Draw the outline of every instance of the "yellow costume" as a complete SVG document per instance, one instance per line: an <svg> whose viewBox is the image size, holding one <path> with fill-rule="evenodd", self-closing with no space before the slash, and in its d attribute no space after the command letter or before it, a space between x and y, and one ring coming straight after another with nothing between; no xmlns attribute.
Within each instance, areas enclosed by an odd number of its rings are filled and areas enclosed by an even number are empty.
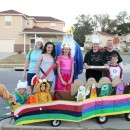
<svg viewBox="0 0 130 130"><path fill-rule="evenodd" d="M47 102L52 101L52 99L49 91L50 89L50 85L46 80L42 80L42 81L39 82L39 80L36 85L37 91L35 95L36 99L36 102L39 103L43 103ZM44 84L45 84L45 91L41 91L41 85Z"/></svg>

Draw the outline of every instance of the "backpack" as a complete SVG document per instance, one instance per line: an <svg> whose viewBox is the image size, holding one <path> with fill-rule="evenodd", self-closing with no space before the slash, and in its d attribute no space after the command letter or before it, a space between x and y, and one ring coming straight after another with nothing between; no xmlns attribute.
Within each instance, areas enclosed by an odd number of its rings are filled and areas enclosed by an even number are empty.
<svg viewBox="0 0 130 130"><path fill-rule="evenodd" d="M116 95L121 94L125 93L124 92L125 85L124 82L119 82L121 83L117 84L116 89Z"/></svg>
<svg viewBox="0 0 130 130"><path fill-rule="evenodd" d="M33 52L34 48L31 48L29 52L29 60L30 62L31 53Z"/></svg>

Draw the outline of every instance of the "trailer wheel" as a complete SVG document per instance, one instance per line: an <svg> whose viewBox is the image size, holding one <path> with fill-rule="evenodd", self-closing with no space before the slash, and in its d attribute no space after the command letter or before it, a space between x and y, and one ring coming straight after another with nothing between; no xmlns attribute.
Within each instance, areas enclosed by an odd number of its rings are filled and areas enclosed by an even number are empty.
<svg viewBox="0 0 130 130"><path fill-rule="evenodd" d="M130 121L130 113L125 113L124 116L127 121Z"/></svg>
<svg viewBox="0 0 130 130"><path fill-rule="evenodd" d="M99 116L101 117L96 117L96 119L97 123L102 124L106 123L108 119L108 117L106 116Z"/></svg>
<svg viewBox="0 0 130 130"><path fill-rule="evenodd" d="M60 125L61 123L61 121L59 120L52 120L51 123L52 126L56 127Z"/></svg>

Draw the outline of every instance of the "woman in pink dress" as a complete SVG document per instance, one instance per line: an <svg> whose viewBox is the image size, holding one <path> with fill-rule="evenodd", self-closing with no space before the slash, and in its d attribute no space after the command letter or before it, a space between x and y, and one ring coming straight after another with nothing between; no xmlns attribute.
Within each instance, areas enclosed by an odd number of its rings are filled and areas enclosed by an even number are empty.
<svg viewBox="0 0 130 130"><path fill-rule="evenodd" d="M62 53L60 57L58 58L61 58L59 63L58 65L57 72L58 70L58 75L56 79L56 85L55 89L59 91L59 90L64 91L71 91L71 85L73 81L74 69L74 60L71 56L71 50L69 44L64 44L62 49Z"/></svg>

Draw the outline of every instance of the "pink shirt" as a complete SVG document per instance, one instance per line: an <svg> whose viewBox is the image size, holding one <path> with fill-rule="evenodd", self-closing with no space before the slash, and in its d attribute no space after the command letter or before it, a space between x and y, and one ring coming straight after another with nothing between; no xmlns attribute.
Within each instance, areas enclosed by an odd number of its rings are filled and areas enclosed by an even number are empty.
<svg viewBox="0 0 130 130"><path fill-rule="evenodd" d="M62 56L60 63L60 68L64 70L71 70L72 69L72 65L74 62L74 58L70 57L66 57Z"/></svg>

